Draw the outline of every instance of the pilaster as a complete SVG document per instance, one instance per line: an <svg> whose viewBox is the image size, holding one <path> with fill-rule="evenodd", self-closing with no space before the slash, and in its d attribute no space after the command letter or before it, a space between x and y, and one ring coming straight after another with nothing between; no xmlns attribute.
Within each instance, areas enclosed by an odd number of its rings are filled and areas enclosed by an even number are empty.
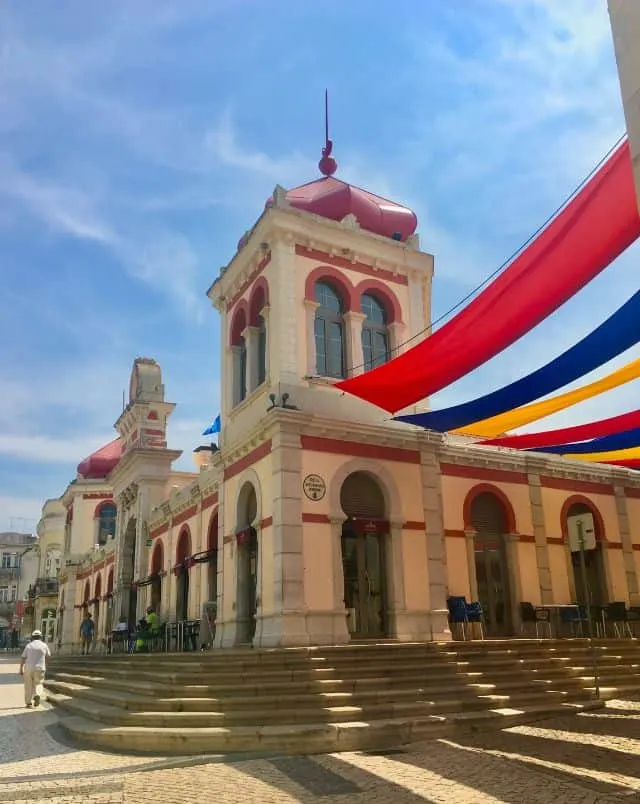
<svg viewBox="0 0 640 804"><path fill-rule="evenodd" d="M547 539L546 524L544 512L541 478L539 473L528 473L528 482L530 507L535 543L536 560L541 604L552 604L554 600Z"/></svg>
<svg viewBox="0 0 640 804"><path fill-rule="evenodd" d="M420 465L426 541L429 594L430 622L430 640L448 640L452 638L448 623L447 594L447 574L440 470L438 457L434 448L423 445L420 451Z"/></svg>
<svg viewBox="0 0 640 804"><path fill-rule="evenodd" d="M271 261L270 265L272 286L275 290L270 299L272 313L270 317L271 329L271 354L279 367L278 378L282 383L296 385L305 372L300 370L298 355L298 324L296 312L299 308L298 281L295 260L295 242L293 237L275 237L271 244Z"/></svg>
<svg viewBox="0 0 640 804"><path fill-rule="evenodd" d="M614 488L618 526L621 538L627 589L629 600L632 605L637 605L640 601L637 573L632 541L627 502L624 487L616 484Z"/></svg>
<svg viewBox="0 0 640 804"><path fill-rule="evenodd" d="M258 352L259 328L255 326L248 326L242 334L245 340L246 348L246 386L248 395L258 387Z"/></svg>
<svg viewBox="0 0 640 804"><path fill-rule="evenodd" d="M356 375L364 372L364 356L362 344L362 331L363 323L366 318L365 314L354 311L349 311L343 315L346 327L346 349L345 362L350 375Z"/></svg>

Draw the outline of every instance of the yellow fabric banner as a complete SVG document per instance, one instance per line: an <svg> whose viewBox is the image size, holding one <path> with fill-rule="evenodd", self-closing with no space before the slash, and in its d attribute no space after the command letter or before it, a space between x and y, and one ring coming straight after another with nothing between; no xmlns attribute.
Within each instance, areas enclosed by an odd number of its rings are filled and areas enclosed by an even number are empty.
<svg viewBox="0 0 640 804"><path fill-rule="evenodd" d="M577 454L563 454L563 457L567 458L584 460L590 462L610 462L628 459L640 459L640 447L634 447L606 452Z"/></svg>
<svg viewBox="0 0 640 804"><path fill-rule="evenodd" d="M457 434L487 438L495 438L527 424L541 419L631 381L640 377L640 359L636 359L599 380L549 399L527 405L452 431Z"/></svg>

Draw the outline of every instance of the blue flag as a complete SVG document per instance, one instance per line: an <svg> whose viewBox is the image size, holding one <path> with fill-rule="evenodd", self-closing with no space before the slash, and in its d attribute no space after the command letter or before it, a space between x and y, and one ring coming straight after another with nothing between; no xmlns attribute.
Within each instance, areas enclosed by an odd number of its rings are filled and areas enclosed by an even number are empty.
<svg viewBox="0 0 640 804"><path fill-rule="evenodd" d="M218 415L210 426L204 431L202 435L210 435L219 434L221 431L221 422L220 413Z"/></svg>

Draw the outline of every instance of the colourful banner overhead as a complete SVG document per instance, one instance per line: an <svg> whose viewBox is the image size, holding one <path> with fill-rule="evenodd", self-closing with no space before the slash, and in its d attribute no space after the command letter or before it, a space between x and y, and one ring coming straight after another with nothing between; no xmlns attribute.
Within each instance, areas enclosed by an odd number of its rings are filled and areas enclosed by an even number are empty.
<svg viewBox="0 0 640 804"><path fill-rule="evenodd" d="M441 432L455 431L462 427L466 431L476 433L476 426L467 426L474 422L481 422L489 416L504 412L545 396L594 370L634 345L640 340L640 290L608 319L578 343L544 366L528 375L498 390L466 403L437 411L397 417L403 421Z"/></svg>
<svg viewBox="0 0 640 804"><path fill-rule="evenodd" d="M538 448L532 451L563 455L568 454L576 455L581 454L592 454L632 448L640 446L640 426L629 430L616 433L606 436L585 441L568 443Z"/></svg>
<svg viewBox="0 0 640 804"><path fill-rule="evenodd" d="M464 309L432 335L386 364L340 383L336 387L394 413L440 390L492 358L542 321L596 276L640 236L640 216L638 212L629 147L625 141L531 244L478 296Z"/></svg>
<svg viewBox="0 0 640 804"><path fill-rule="evenodd" d="M509 436L481 441L481 445L504 447L519 449L532 449L585 441L603 437L635 428L640 427L640 409L631 412L581 425L540 432ZM640 360L633 363L640 365Z"/></svg>
<svg viewBox="0 0 640 804"><path fill-rule="evenodd" d="M634 380L640 377L640 359L636 359L598 380L554 397L517 408L487 419L469 425L454 431L459 434L472 435L492 440L483 443L499 446L512 446L516 448L526 448L510 439L519 439L526 436L506 436L500 439L498 436L546 417ZM561 438L541 443L532 443L532 447L564 443ZM609 431L584 438L610 434ZM565 440L578 440L578 436L572 436ZM538 433L543 439L548 436L544 433ZM618 427L613 432L628 428Z"/></svg>
<svg viewBox="0 0 640 804"><path fill-rule="evenodd" d="M636 460L640 459L640 447L616 450L604 452L598 452L583 454L563 454L563 457L571 459L573 458L590 462L607 463L618 463L621 461L627 461L631 459Z"/></svg>

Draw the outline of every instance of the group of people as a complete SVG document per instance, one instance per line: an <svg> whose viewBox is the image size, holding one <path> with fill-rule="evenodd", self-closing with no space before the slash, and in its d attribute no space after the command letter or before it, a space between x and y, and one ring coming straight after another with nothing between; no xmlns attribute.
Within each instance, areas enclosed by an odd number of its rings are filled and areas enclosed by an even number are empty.
<svg viewBox="0 0 640 804"><path fill-rule="evenodd" d="M146 616L140 619L135 629L131 632L125 618L121 618L120 622L115 626L108 640L113 641L114 635L118 635L119 639L128 643L129 650L144 651L148 649L150 642L157 638L161 631L161 624L160 619L152 607L147 607ZM81 655L90 655L95 639L96 625L91 615L87 610L80 626ZM108 651L111 652L110 647L108 643Z"/></svg>

